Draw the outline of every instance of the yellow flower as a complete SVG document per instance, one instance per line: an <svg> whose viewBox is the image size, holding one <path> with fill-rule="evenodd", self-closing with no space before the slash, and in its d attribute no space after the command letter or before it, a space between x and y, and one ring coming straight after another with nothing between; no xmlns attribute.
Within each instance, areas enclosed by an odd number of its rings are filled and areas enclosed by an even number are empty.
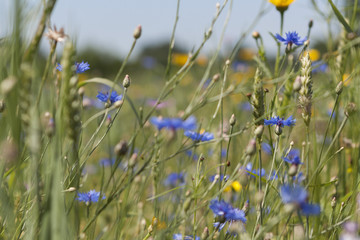
<svg viewBox="0 0 360 240"><path fill-rule="evenodd" d="M269 2L276 6L277 10L281 12L284 12L293 1L294 3L294 0L269 0Z"/></svg>
<svg viewBox="0 0 360 240"><path fill-rule="evenodd" d="M304 53L304 57L308 52L311 61L316 61L320 59L320 52L318 50L314 49L311 49L307 51Z"/></svg>
<svg viewBox="0 0 360 240"><path fill-rule="evenodd" d="M242 185L237 181L232 182L229 186L227 186L224 190L224 192L230 192L232 190L236 192L240 192L242 189Z"/></svg>
<svg viewBox="0 0 360 240"><path fill-rule="evenodd" d="M343 82L344 86L348 86L352 78L351 79L350 74L345 73L343 76Z"/></svg>
<svg viewBox="0 0 360 240"><path fill-rule="evenodd" d="M173 53L172 58L172 64L179 66L184 66L188 59L188 54L178 53Z"/></svg>

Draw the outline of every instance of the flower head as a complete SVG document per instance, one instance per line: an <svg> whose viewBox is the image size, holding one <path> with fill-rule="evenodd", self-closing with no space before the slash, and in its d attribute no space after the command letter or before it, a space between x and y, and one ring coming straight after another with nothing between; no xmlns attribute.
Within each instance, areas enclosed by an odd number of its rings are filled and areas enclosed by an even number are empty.
<svg viewBox="0 0 360 240"><path fill-rule="evenodd" d="M304 164L301 162L300 155L300 151L297 149L292 149L286 157L283 157L283 160L293 165L297 165Z"/></svg>
<svg viewBox="0 0 360 240"><path fill-rule="evenodd" d="M187 131L183 134L186 136L190 138L194 141L209 141L213 139L214 137L215 136L211 133L207 132L199 133L192 131Z"/></svg>
<svg viewBox="0 0 360 240"><path fill-rule="evenodd" d="M173 240L196 240L200 240L200 237L196 236L195 235L195 239L194 239L192 235L188 235L184 236L184 239L182 235L183 234L173 234Z"/></svg>
<svg viewBox="0 0 360 240"><path fill-rule="evenodd" d="M296 119L293 119L292 116L291 116L285 120L284 119L277 116L274 116L276 117L272 117L270 120L266 120L265 118L264 123L266 125L275 125L280 127L289 126L294 126L296 122Z"/></svg>
<svg viewBox="0 0 360 240"><path fill-rule="evenodd" d="M226 223L226 222L241 221L246 224L246 219L244 211L241 210L237 208L235 208L228 203L222 200L221 201L217 200L212 200L210 203L210 208L213 212L215 215L219 217L219 221L214 223L214 226L220 230L223 228Z"/></svg>
<svg viewBox="0 0 360 240"><path fill-rule="evenodd" d="M89 66L88 62L81 61L83 62L79 63L75 62L76 69L76 73L82 73L90 69L90 64Z"/></svg>
<svg viewBox="0 0 360 240"><path fill-rule="evenodd" d="M98 202L100 196L100 192L96 192L95 190L90 190L89 192L85 193L78 193L78 198L76 199L80 202L82 202L89 203ZM105 199L105 196L102 196L102 199Z"/></svg>
<svg viewBox="0 0 360 240"><path fill-rule="evenodd" d="M77 73L82 73L90 69L90 65L88 63L83 61L84 62L79 63L75 62L76 72ZM62 71L63 69L62 65L58 63L57 64L56 68L58 71Z"/></svg>
<svg viewBox="0 0 360 240"><path fill-rule="evenodd" d="M166 186L175 187L179 184L181 185L185 184L185 175L182 173L170 173L166 179L165 178L164 185Z"/></svg>
<svg viewBox="0 0 360 240"><path fill-rule="evenodd" d="M180 118L168 118L156 117L152 117L150 120L150 122L160 130L163 128L165 128L173 130L181 129L188 130L192 130L196 128L196 119L194 116L190 116L189 118L184 121Z"/></svg>
<svg viewBox="0 0 360 240"><path fill-rule="evenodd" d="M305 216L313 215L317 215L320 214L320 206L316 204L311 204L307 203L307 197L308 195L305 189L298 185L285 185L280 188L280 193L283 203L288 204L295 204L301 211Z"/></svg>
<svg viewBox="0 0 360 240"><path fill-rule="evenodd" d="M111 94L107 93L98 92L97 98L101 101L107 103L108 101L112 104L118 101L122 100L122 94L118 95L116 91L112 91Z"/></svg>
<svg viewBox="0 0 360 240"><path fill-rule="evenodd" d="M294 2L294 0L269 0L269 2L276 6L277 10L279 10L281 12L285 11L292 2Z"/></svg>
<svg viewBox="0 0 360 240"><path fill-rule="evenodd" d="M282 42L290 47L294 44L298 46L303 45L304 43L307 39L306 37L302 39L301 38L296 31L292 32L289 32L285 33L286 37L284 39L281 35L277 34L275 36L278 41Z"/></svg>

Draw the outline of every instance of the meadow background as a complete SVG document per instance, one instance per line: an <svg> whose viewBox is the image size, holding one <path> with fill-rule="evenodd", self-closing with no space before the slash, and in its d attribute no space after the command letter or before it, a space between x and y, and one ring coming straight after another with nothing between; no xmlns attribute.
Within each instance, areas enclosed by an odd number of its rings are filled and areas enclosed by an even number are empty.
<svg viewBox="0 0 360 240"><path fill-rule="evenodd" d="M127 1L67 1L45 0L39 1L5 0L0 3L0 174L0 239L359 239L359 145L360 139L359 112L359 9L357 0L337 1L296 0L246 1Z"/></svg>

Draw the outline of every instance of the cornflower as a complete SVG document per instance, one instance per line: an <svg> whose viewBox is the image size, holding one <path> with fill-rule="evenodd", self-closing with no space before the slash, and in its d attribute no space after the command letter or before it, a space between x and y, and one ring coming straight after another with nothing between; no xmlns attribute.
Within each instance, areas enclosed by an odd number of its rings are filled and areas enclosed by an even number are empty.
<svg viewBox="0 0 360 240"><path fill-rule="evenodd" d="M78 193L78 198L75 200L78 200L80 202L84 202L89 204L94 202L98 202L100 196L100 192L96 192L95 190L90 190L89 192L85 193ZM103 196L102 199L105 199L105 196Z"/></svg>
<svg viewBox="0 0 360 240"><path fill-rule="evenodd" d="M107 93L98 92L97 98L101 101L106 103L109 102L112 104L118 101L122 100L122 94L118 95L116 91L112 91L111 94Z"/></svg>
<svg viewBox="0 0 360 240"><path fill-rule="evenodd" d="M215 136L211 133L207 132L199 133L192 131L187 131L183 134L186 136L190 138L194 141L203 141L203 142L212 140L214 137Z"/></svg>
<svg viewBox="0 0 360 240"><path fill-rule="evenodd" d="M284 39L281 35L277 34L275 36L278 41L282 42L286 45L287 45L290 50L293 44L300 46L304 44L304 43L307 39L306 37L302 39L301 38L296 31L292 32L289 32L285 33L285 34L286 37Z"/></svg>
<svg viewBox="0 0 360 240"><path fill-rule="evenodd" d="M90 65L86 62L82 61L84 62L79 63L75 62L76 72L77 73L82 73L90 69ZM59 71L62 71L63 69L61 64L57 63L56 69Z"/></svg>
<svg viewBox="0 0 360 240"><path fill-rule="evenodd" d="M284 118L281 118L277 116L275 116L268 120L265 119L264 121L264 125L275 125L276 127L275 132L277 135L281 135L282 131L282 128L285 126L294 126L296 122L296 119L293 119L291 115L288 119L284 120Z"/></svg>
<svg viewBox="0 0 360 240"><path fill-rule="evenodd" d="M235 221L240 221L244 223L246 223L245 213L244 211L237 208L235 208L228 203L222 200L221 201L213 199L210 203L210 208L213 212L218 218L218 221L214 223L214 227L218 229L219 231L224 227L227 222L231 223Z"/></svg>
<svg viewBox="0 0 360 240"><path fill-rule="evenodd" d="M190 116L189 118L184 121L180 118L167 118L157 117L153 117L150 119L150 123L151 123L155 126L160 130L163 128L166 128L172 130L182 129L187 130L191 130L196 129L197 124L196 123L196 119L194 116Z"/></svg>
<svg viewBox="0 0 360 240"><path fill-rule="evenodd" d="M183 185L185 184L185 175L182 173L170 173L166 179L165 178L164 185L166 186L175 187L178 185L176 184Z"/></svg>
<svg viewBox="0 0 360 240"><path fill-rule="evenodd" d="M192 235L188 235L184 236L184 239L182 235L183 234L174 234L173 236L173 240L196 240L200 240L200 237L196 236L195 235L195 239L194 239Z"/></svg>
<svg viewBox="0 0 360 240"><path fill-rule="evenodd" d="M300 210L303 215L307 216L312 215L316 215L320 214L320 206L316 204L311 204L307 203L307 199L308 195L306 190L300 186L298 185L283 185L280 190L280 193L283 203L288 204L293 204Z"/></svg>

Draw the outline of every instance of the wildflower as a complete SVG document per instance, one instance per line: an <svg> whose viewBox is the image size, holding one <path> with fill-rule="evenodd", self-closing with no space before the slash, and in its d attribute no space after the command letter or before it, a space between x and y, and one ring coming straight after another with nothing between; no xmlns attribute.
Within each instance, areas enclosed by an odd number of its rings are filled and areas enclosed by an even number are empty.
<svg viewBox="0 0 360 240"><path fill-rule="evenodd" d="M87 63L83 62L79 63L75 62L76 72L77 73L82 73L90 69L90 65L86 62ZM57 63L56 69L59 71L62 71L63 69L61 64Z"/></svg>
<svg viewBox="0 0 360 240"><path fill-rule="evenodd" d="M112 104L118 101L122 100L122 94L118 95L116 91L112 91L111 94L107 93L106 94L101 92L98 92L97 98L101 101L107 103L109 100L111 104Z"/></svg>
<svg viewBox="0 0 360 240"><path fill-rule="evenodd" d="M185 175L182 173L170 173L166 179L165 178L164 185L166 186L175 187L179 184L180 185L184 185L185 183Z"/></svg>
<svg viewBox="0 0 360 240"><path fill-rule="evenodd" d="M90 69L90 64L89 66L88 62L81 61L83 62L79 63L75 62L76 69L76 73L82 73Z"/></svg>
<svg viewBox="0 0 360 240"><path fill-rule="evenodd" d="M261 144L262 149L266 154L271 155L272 155L272 148L268 143L264 142Z"/></svg>
<svg viewBox="0 0 360 240"><path fill-rule="evenodd" d="M317 215L320 214L320 206L316 204L311 204L307 203L307 197L308 195L305 189L298 185L290 186L292 185L283 185L280 190L280 193L283 203L288 204L295 204L301 211L305 216L313 215Z"/></svg>
<svg viewBox="0 0 360 240"><path fill-rule="evenodd" d="M194 239L192 235L188 235L184 236L184 239L182 235L183 234L174 234L173 236L173 240L196 240L200 240L200 237L196 236L195 235L195 239Z"/></svg>
<svg viewBox="0 0 360 240"><path fill-rule="evenodd" d="M187 131L183 134L186 136L190 138L194 141L209 141L213 139L214 137L215 136L211 133L207 132L199 133L192 131Z"/></svg>
<svg viewBox="0 0 360 240"><path fill-rule="evenodd" d="M54 28L54 29L49 28L47 33L45 35L49 40L53 40L57 42L64 42L67 36L64 31L64 28L60 28L59 32L56 27L55 25Z"/></svg>
<svg viewBox="0 0 360 240"><path fill-rule="evenodd" d="M293 119L292 116L291 116L285 120L284 119L277 116L274 116L276 117L272 117L270 120L266 120L265 118L264 123L266 125L275 125L280 127L289 126L294 126L296 122L296 119Z"/></svg>
<svg viewBox="0 0 360 240"><path fill-rule="evenodd" d="M262 168L261 170L259 169L252 169L252 163L248 163L245 168L245 171L246 169L248 176L249 174L252 178L256 178L255 177L254 175L262 177L266 175L266 173L265 169Z"/></svg>
<svg viewBox="0 0 360 240"><path fill-rule="evenodd" d="M78 198L76 199L80 202L90 203L94 202L98 202L100 196L100 192L96 192L95 190L90 190L89 192L85 193L78 193ZM102 199L105 199L105 196L102 196Z"/></svg>
<svg viewBox="0 0 360 240"><path fill-rule="evenodd" d="M236 221L240 221L246 224L246 220L244 211L237 208L235 208L228 203L222 200L221 201L217 200L212 200L210 203L210 209L212 210L215 215L219 217L217 222L214 223L214 227L216 227L219 231L225 226L226 222L232 223L232 222Z"/></svg>
<svg viewBox="0 0 360 240"><path fill-rule="evenodd" d="M276 7L278 11L283 12L287 10L289 5L295 0L269 0L269 2L276 6Z"/></svg>
<svg viewBox="0 0 360 240"><path fill-rule="evenodd" d="M152 117L150 120L150 122L154 125L160 130L163 128L167 128L171 130L176 130L181 128L185 130L192 130L196 128L196 119L194 116L190 116L187 120L183 121L181 118L168 118L156 117Z"/></svg>
<svg viewBox="0 0 360 240"><path fill-rule="evenodd" d="M301 38L298 34L298 33L294 31L295 32L289 32L285 33L286 37L284 39L281 35L277 34L275 36L278 41L282 42L290 48L294 44L298 46L300 46L304 44L304 43L307 39L306 37L302 39Z"/></svg>
<svg viewBox="0 0 360 240"><path fill-rule="evenodd" d="M298 154L294 155L293 155L289 153L288 156L284 157L283 156L283 160L293 165L297 165L296 166L304 163L301 162L301 160Z"/></svg>
<svg viewBox="0 0 360 240"><path fill-rule="evenodd" d="M230 192L232 190L235 192L240 192L242 190L242 186L239 181L235 181L233 182L228 186L224 189L224 192Z"/></svg>

